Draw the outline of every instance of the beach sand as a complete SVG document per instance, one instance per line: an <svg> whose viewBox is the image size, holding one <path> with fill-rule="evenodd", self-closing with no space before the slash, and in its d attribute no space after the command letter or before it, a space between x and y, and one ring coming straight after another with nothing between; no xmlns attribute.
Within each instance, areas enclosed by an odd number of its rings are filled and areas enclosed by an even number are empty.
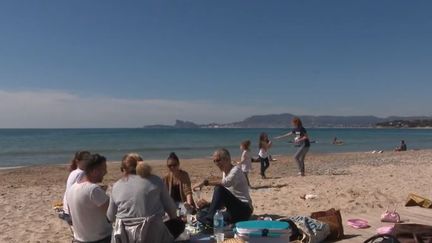
<svg viewBox="0 0 432 243"><path fill-rule="evenodd" d="M380 215L388 205L391 208L396 207L401 213L401 218L407 222L432 223L432 209L407 208L403 206L410 192L432 198L432 150L423 150L419 151L395 152L385 152L381 154L373 154L364 152L329 154L308 154L306 161L306 177L298 177L296 166L290 156L274 156L278 161L272 161L267 173L268 179L259 179L259 163L253 163L254 170L250 176L252 187L251 194L255 208L254 214L279 216L308 215L312 212L332 208L341 209L345 232L349 236L342 242L362 242L374 233L376 228L385 224L379 222ZM53 209L53 202L62 200L68 172L65 165L52 165L50 166L39 166L0 170L0 242L71 242L71 234L67 225L59 219ZM203 177L221 175L210 158L181 160L181 167L190 173L192 183L200 181ZM370 220L371 228L364 230L353 229L346 225L346 218L359 217ZM111 186L121 175L118 163L109 163L108 173L103 182ZM152 164L155 174L162 175L166 173L165 161L147 161ZM200 197L211 199L211 188L206 188ZM317 198L308 200L300 199L304 194L315 194ZM231 153L237 154L238 150Z"/></svg>

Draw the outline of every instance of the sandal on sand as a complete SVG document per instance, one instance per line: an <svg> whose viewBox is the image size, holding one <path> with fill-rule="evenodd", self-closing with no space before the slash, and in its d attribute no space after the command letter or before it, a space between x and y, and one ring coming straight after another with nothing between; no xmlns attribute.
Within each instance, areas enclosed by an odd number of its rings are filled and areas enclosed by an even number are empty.
<svg viewBox="0 0 432 243"><path fill-rule="evenodd" d="M368 226L368 221L360 219L348 219L347 222L348 225L354 228L358 229L362 229L369 228L370 226L369 224Z"/></svg>

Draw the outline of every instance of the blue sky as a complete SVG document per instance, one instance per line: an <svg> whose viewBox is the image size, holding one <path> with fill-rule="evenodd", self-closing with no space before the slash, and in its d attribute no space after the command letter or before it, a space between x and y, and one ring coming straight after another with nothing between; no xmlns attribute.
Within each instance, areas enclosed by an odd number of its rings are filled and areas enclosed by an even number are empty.
<svg viewBox="0 0 432 243"><path fill-rule="evenodd" d="M0 2L0 113L9 115L0 119L0 127L132 127L155 123L172 124L176 118L204 123L237 121L254 114L284 113L319 115L431 115L430 100L432 69L432 3L427 1L203 1L14 1Z"/></svg>

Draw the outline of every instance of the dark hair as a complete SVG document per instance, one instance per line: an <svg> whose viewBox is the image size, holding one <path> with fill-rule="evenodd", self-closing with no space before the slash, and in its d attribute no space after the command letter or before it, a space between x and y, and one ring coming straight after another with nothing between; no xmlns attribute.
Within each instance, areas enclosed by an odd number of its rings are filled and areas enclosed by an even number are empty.
<svg viewBox="0 0 432 243"><path fill-rule="evenodd" d="M263 132L262 132L259 137L259 148L261 149L263 146L263 144L268 144L269 142L268 136L267 133Z"/></svg>
<svg viewBox="0 0 432 243"><path fill-rule="evenodd" d="M106 158L103 156L99 154L92 154L82 161L83 165L83 169L86 175L88 175L95 169L101 165L101 164L106 163Z"/></svg>
<svg viewBox="0 0 432 243"><path fill-rule="evenodd" d="M241 142L241 146L242 146L246 149L244 150L249 150L250 144L251 144L250 140L246 140Z"/></svg>
<svg viewBox="0 0 432 243"><path fill-rule="evenodd" d="M168 157L167 160L167 164L169 160L173 160L177 162L177 164L181 164L180 163L178 156L173 152L171 152Z"/></svg>
<svg viewBox="0 0 432 243"><path fill-rule="evenodd" d="M88 151L77 151L74 156L74 158L70 161L69 170L70 171L72 171L78 168L78 164L79 162L84 160L92 154Z"/></svg>

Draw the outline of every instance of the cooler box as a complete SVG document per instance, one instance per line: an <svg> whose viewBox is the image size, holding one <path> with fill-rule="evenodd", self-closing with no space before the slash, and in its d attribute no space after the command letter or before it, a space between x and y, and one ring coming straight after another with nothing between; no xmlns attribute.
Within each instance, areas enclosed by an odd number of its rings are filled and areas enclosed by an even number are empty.
<svg viewBox="0 0 432 243"><path fill-rule="evenodd" d="M251 243L257 243L272 242L276 243L281 242L288 242L291 235L291 230L289 225L287 222L279 221L257 220L253 220L249 221L245 221L239 222L235 224L235 234L236 238L240 238L247 241Z"/></svg>

